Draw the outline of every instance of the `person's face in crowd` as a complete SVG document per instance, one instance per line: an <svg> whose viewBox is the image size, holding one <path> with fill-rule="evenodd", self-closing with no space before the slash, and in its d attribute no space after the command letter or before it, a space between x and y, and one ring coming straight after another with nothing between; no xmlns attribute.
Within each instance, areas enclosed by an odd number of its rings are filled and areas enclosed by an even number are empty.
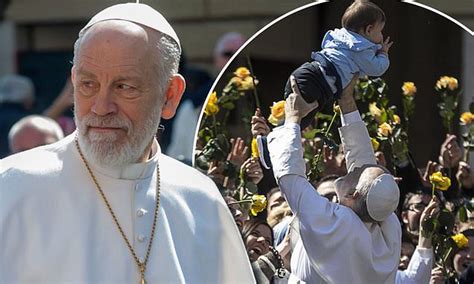
<svg viewBox="0 0 474 284"><path fill-rule="evenodd" d="M14 137L11 145L12 149L11 150L12 154L28 150L39 146L51 144L57 142L59 139L53 133L49 133L41 131L34 127L28 126L18 132Z"/></svg>
<svg viewBox="0 0 474 284"><path fill-rule="evenodd" d="M383 41L383 34L382 32L386 22L378 21L372 25L368 25L361 34L366 38L372 42L377 44L381 44Z"/></svg>
<svg viewBox="0 0 474 284"><path fill-rule="evenodd" d="M262 224L256 226L250 234L245 240L245 244L250 261L252 262L258 259L258 257L265 254L269 252L269 246L273 244L271 244L272 237L272 233L269 227Z"/></svg>
<svg viewBox="0 0 474 284"><path fill-rule="evenodd" d="M157 77L164 75L158 73L156 61L157 54L155 32L129 22L121 21L108 21L92 26L83 38L72 71L72 81L74 86L75 114L81 145L86 156L103 165L116 166L147 160L153 137L157 130L161 116L168 118L172 117L184 89L184 80L179 75L172 78L169 86L159 86ZM164 94L160 94L160 90L165 90Z"/></svg>
<svg viewBox="0 0 474 284"><path fill-rule="evenodd" d="M276 209L282 207L282 205L286 203L286 201L284 197L281 192L279 190L274 192L268 197L267 204L267 215L270 215L271 212Z"/></svg>
<svg viewBox="0 0 474 284"><path fill-rule="evenodd" d="M318 188L317 186L317 191L321 196L326 198L330 201L336 203L337 201L337 196L336 192L335 181L333 180L328 180L319 184Z"/></svg>
<svg viewBox="0 0 474 284"><path fill-rule="evenodd" d="M223 42L223 48L222 48L215 53L214 58L214 63L216 71L220 72L220 71L241 46L245 43L245 38L243 37L236 36L231 38L230 38Z"/></svg>
<svg viewBox="0 0 474 284"><path fill-rule="evenodd" d="M240 232L242 230L242 226L244 222L248 219L248 214L241 207L236 201L235 199L229 196L227 196L223 199L225 200L237 226L238 226Z"/></svg>
<svg viewBox="0 0 474 284"><path fill-rule="evenodd" d="M412 243L408 242L402 242L401 247L401 251L400 262L398 268L398 270L406 270L408 266L410 260L414 252L415 248L415 247Z"/></svg>
<svg viewBox="0 0 474 284"><path fill-rule="evenodd" d="M415 236L419 236L419 228L420 218L422 213L425 208L429 203L431 199L431 196L427 194L415 194L409 199L408 204L408 208L401 213L402 221L405 225L407 232Z"/></svg>
<svg viewBox="0 0 474 284"><path fill-rule="evenodd" d="M461 274L469 265L474 263L474 237L469 236L468 238L469 242L468 243L468 247L458 251L454 256L453 259L453 264L455 271L459 274Z"/></svg>

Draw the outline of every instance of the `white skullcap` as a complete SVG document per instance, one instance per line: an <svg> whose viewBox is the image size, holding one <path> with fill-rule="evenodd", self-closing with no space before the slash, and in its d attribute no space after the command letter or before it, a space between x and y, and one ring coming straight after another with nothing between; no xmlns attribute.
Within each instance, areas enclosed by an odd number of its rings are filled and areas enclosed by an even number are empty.
<svg viewBox="0 0 474 284"><path fill-rule="evenodd" d="M389 215L395 211L398 205L399 201L400 192L398 186L393 177L389 174L382 174L373 180L371 187L368 192L366 202L368 213L375 221L384 221Z"/></svg>
<svg viewBox="0 0 474 284"><path fill-rule="evenodd" d="M126 3L122 4L118 4L107 8L101 11L94 16L80 32L79 34L86 32L84 31L97 23L108 20L121 20L133 22L150 28L170 36L177 44L179 49L181 50L180 42L177 35L174 30L165 18L157 11L148 5L140 3Z"/></svg>

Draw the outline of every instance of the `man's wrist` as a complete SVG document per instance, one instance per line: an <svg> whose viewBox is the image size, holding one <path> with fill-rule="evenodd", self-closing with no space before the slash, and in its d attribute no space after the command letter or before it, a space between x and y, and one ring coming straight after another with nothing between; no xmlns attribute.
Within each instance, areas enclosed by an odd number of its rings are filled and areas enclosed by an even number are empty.
<svg viewBox="0 0 474 284"><path fill-rule="evenodd" d="M301 120L301 118L294 116L289 116L291 117L287 117L285 120L285 124L291 123L300 124Z"/></svg>
<svg viewBox="0 0 474 284"><path fill-rule="evenodd" d="M358 110L354 99L351 94L346 96L342 96L338 101L342 114L345 114L353 112Z"/></svg>

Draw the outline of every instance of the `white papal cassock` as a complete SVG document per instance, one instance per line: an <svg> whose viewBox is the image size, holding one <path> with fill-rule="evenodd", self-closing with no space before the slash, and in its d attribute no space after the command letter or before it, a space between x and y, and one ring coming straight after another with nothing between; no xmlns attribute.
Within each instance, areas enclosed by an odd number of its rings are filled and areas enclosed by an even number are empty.
<svg viewBox="0 0 474 284"><path fill-rule="evenodd" d="M74 144L74 133L57 143L17 154L0 161L0 283L138 283L140 278L137 266L84 165ZM132 164L120 169L106 169L89 163L127 236L140 259L145 257L152 226L155 204L156 166L158 162L161 172L161 201L156 231L146 272L146 280L151 283L254 283L251 267L236 225L216 187L211 180L190 167L161 154L158 144L155 140L153 147L155 155L145 163Z"/></svg>
<svg viewBox="0 0 474 284"><path fill-rule="evenodd" d="M298 124L289 123L273 130L268 139L273 170L282 191L292 210L299 220L299 232L302 240L296 246L291 258L292 281L307 283L353 283L357 284L378 283L394 283L400 255L401 237L401 229L397 218L393 212L385 221L377 223L365 223L348 207L331 202L319 195L310 183L306 179L300 128ZM361 120L358 112L354 112L352 116L358 117L353 123L347 124L343 121L344 126L340 129L341 139L344 149L348 171L369 164L376 164L369 136L365 125Z"/></svg>

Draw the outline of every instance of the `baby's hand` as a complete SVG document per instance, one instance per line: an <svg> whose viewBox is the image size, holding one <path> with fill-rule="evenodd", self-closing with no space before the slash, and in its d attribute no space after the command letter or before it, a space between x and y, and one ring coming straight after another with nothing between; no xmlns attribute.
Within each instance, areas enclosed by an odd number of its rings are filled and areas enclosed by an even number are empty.
<svg viewBox="0 0 474 284"><path fill-rule="evenodd" d="M387 37L382 43L382 48L377 52L382 53L384 53L388 55L388 52L390 48L393 44L393 40L391 43L390 41L390 37Z"/></svg>

